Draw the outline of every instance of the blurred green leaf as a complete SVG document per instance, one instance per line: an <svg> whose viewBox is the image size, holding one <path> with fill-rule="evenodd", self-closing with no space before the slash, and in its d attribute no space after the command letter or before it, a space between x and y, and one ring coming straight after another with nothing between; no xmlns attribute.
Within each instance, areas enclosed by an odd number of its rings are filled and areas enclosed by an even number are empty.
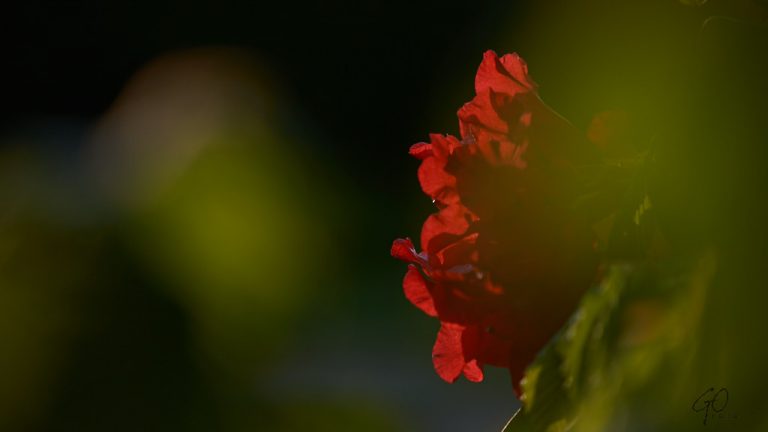
<svg viewBox="0 0 768 432"><path fill-rule="evenodd" d="M557 336L539 355L532 365L528 369L522 382L523 396L521 396L523 406L506 426L504 431L532 431L549 430L555 424L564 422L567 417L567 411L570 406L570 401L564 386L563 377L559 369L562 359L556 349Z"/></svg>
<svg viewBox="0 0 768 432"><path fill-rule="evenodd" d="M701 6L708 2L706 1L708 0L680 0L681 3L688 6Z"/></svg>
<svg viewBox="0 0 768 432"><path fill-rule="evenodd" d="M647 430L643 423L632 424L631 419L641 418L651 410L667 414L666 421L653 426L665 429L680 421L690 420L686 409L666 413L671 408L653 395L659 393L686 396L686 390L695 393L696 387L690 383L690 376L677 371L695 360L698 333L707 290L715 273L716 261L713 252L705 252L691 263L659 267L622 264L614 264L607 269L601 283L586 294L573 318L527 370L524 382L523 407L507 425L504 431L544 431ZM654 401L649 408L647 401Z"/></svg>

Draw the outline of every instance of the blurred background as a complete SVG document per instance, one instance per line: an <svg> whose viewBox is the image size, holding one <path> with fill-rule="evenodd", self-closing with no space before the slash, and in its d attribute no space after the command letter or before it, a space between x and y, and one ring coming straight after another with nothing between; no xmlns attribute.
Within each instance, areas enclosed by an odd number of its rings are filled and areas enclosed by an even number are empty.
<svg viewBox="0 0 768 432"><path fill-rule="evenodd" d="M417 235L433 205L421 194L416 177L418 162L407 155L408 147L433 132L458 134L455 111L473 96L473 77L485 49L522 54L547 103L584 131L595 113L615 109L630 113L632 140L648 142L666 119L659 107L691 75L686 63L705 17L724 14L748 21L765 19L756 1L711 1L699 6L674 0L586 1L368 2L209 2L164 0L121 2L28 0L4 11L0 131L0 430L81 431L291 431L307 429L322 431L498 431L518 407L507 372L489 368L483 384L446 384L434 373L430 356L438 325L406 302L400 284L406 267L388 256L393 238Z"/></svg>

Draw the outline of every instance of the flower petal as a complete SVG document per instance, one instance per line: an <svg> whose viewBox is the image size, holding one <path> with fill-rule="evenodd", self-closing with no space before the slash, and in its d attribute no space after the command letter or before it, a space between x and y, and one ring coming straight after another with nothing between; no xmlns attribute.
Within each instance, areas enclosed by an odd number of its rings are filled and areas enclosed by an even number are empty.
<svg viewBox="0 0 768 432"><path fill-rule="evenodd" d="M480 382L483 380L484 376L482 368L478 363L476 359L474 359L465 364L463 370L463 374L469 381L474 382Z"/></svg>
<svg viewBox="0 0 768 432"><path fill-rule="evenodd" d="M443 322L439 332L434 346L432 355L434 368L439 376L444 380L450 383L454 383L464 369L465 365L461 337L464 329L461 325Z"/></svg>
<svg viewBox="0 0 768 432"><path fill-rule="evenodd" d="M469 102L465 104L458 110L457 114L459 118L461 135L465 137L472 134L476 139L481 130L486 130L495 133L495 138L500 139L509 129L509 124L499 116L494 105L493 94L489 92L485 92L476 96Z"/></svg>
<svg viewBox="0 0 768 432"><path fill-rule="evenodd" d="M433 155L432 145L429 143L421 142L415 144L411 146L409 150L409 154L417 158L418 159L423 160Z"/></svg>
<svg viewBox="0 0 768 432"><path fill-rule="evenodd" d="M470 267L477 262L478 255L477 248L477 233L474 233L462 238L440 250L434 253L435 258L439 260L441 267L449 271L453 268L470 265Z"/></svg>
<svg viewBox="0 0 768 432"><path fill-rule="evenodd" d="M446 159L452 154L455 149L461 146L461 142L455 137L450 135L430 134L430 138L434 155L441 159Z"/></svg>
<svg viewBox="0 0 768 432"><path fill-rule="evenodd" d="M424 263L425 261L416 251L414 246L409 237L404 239L395 239L391 248L391 256L397 259L410 263Z"/></svg>
<svg viewBox="0 0 768 432"><path fill-rule="evenodd" d="M445 161L432 156L423 160L418 170L418 178L423 191L433 199L445 204L456 202L457 196L455 189L456 185L456 178L445 170Z"/></svg>
<svg viewBox="0 0 768 432"><path fill-rule="evenodd" d="M428 283L424 278L419 270L413 265L409 265L407 272L403 281L403 287L406 298L413 304L430 316L437 317L437 312L433 298L428 287Z"/></svg>
<svg viewBox="0 0 768 432"><path fill-rule="evenodd" d="M466 232L469 226L469 212L461 205L454 204L444 208L440 212L430 215L425 222L422 228L421 237L421 243L422 249L428 252L432 252L440 250L456 240Z"/></svg>
<svg viewBox="0 0 768 432"><path fill-rule="evenodd" d="M477 95L491 90L497 92L502 92L512 96L518 93L533 90L536 84L528 77L528 71L527 64L517 53L507 54L500 58L494 51L490 50L484 53L483 59L478 69L475 80L475 88Z"/></svg>

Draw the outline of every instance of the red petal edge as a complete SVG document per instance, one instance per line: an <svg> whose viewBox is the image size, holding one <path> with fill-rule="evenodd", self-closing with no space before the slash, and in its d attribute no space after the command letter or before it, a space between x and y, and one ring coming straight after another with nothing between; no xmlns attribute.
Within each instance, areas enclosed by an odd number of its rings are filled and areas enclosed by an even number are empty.
<svg viewBox="0 0 768 432"><path fill-rule="evenodd" d="M463 373L466 379L472 382L481 382L484 377L483 372L481 367L475 358L466 364L463 369Z"/></svg>
<svg viewBox="0 0 768 432"><path fill-rule="evenodd" d="M409 152L410 155L415 157L418 159L423 160L433 155L433 151L431 143L420 142L415 144L410 147Z"/></svg>
<svg viewBox="0 0 768 432"><path fill-rule="evenodd" d="M433 317L437 317L437 311L435 307L434 300L428 288L428 283L414 264L410 264L403 281L403 287L406 298L414 305L428 315Z"/></svg>
<svg viewBox="0 0 768 432"><path fill-rule="evenodd" d="M417 254L414 246L409 237L404 239L395 239L391 248L391 256L397 259L410 263L422 263L424 260Z"/></svg>
<svg viewBox="0 0 768 432"><path fill-rule="evenodd" d="M446 323L441 323L441 327L438 333L432 354L433 364L438 375L447 382L451 383L455 382L464 369L465 364L462 347L461 337L464 327L458 324Z"/></svg>

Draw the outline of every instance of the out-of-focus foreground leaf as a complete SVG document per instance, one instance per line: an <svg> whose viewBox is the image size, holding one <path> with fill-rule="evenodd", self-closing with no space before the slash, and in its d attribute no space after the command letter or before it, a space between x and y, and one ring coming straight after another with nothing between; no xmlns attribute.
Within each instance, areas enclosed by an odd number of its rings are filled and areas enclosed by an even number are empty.
<svg viewBox="0 0 768 432"><path fill-rule="evenodd" d="M611 257L597 286L586 294L573 318L527 370L522 407L504 431L603 431L768 430L768 395L762 387L768 356L763 330L768 327L767 300L763 269L768 256L765 222L768 218L765 162L768 118L763 100L768 91L768 65L765 58L768 36L765 25L753 25L729 19L709 19L704 26L692 59L689 77L677 94L671 96L670 120L659 126L659 134L653 145L654 156L647 169L647 186L633 209L624 209L632 223L613 229L611 235L627 236L635 226L643 256ZM656 248L659 238L664 247Z"/></svg>

